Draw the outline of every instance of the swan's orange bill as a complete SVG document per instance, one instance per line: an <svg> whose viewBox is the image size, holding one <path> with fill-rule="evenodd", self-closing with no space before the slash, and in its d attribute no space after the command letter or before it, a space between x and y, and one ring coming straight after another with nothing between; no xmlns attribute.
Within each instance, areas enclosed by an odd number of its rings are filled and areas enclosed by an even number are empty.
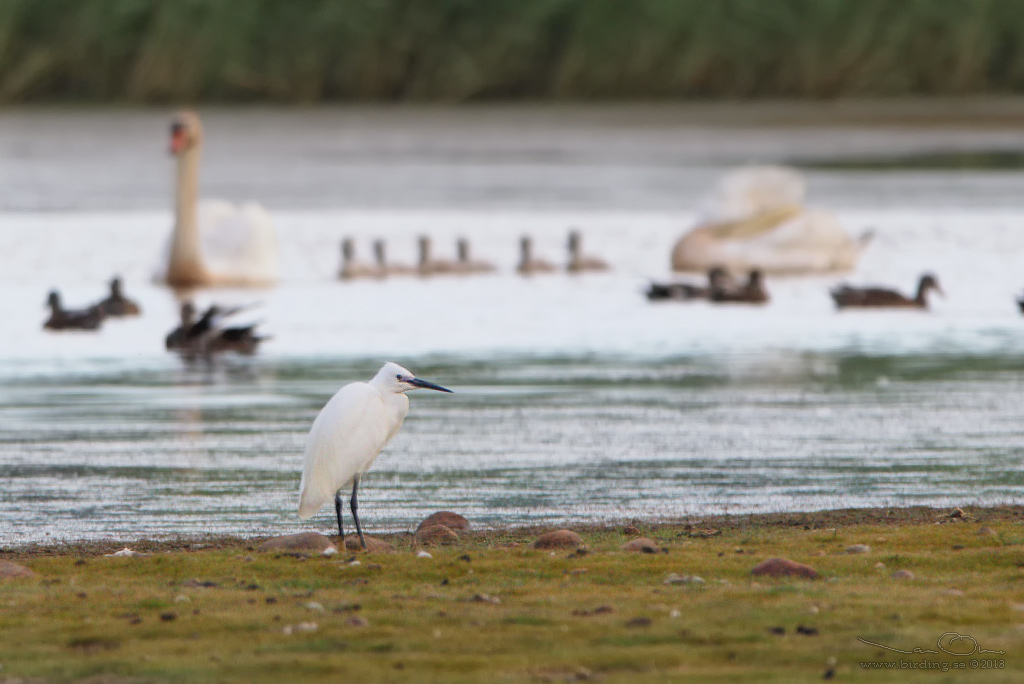
<svg viewBox="0 0 1024 684"><path fill-rule="evenodd" d="M185 129L183 127L174 125L171 129L170 152L172 154L178 154L187 146L187 137Z"/></svg>

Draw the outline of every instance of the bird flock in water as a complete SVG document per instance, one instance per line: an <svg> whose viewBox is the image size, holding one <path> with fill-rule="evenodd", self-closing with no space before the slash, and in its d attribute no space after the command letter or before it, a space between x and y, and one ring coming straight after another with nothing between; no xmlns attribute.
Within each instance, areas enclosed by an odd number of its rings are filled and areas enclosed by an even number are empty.
<svg viewBox="0 0 1024 684"><path fill-rule="evenodd" d="M209 286L267 286L277 281L276 233L267 211L254 203L237 207L219 200L201 208L197 202L199 157L203 139L202 125L196 112L179 112L171 124L170 152L177 160L175 221L168 245L168 261L159 279L176 288L188 289ZM180 321L165 337L165 348L188 358L230 352L251 356L268 337L257 330L259 323L233 324L232 317L254 307L211 304L201 313L191 300L180 305ZM702 228L689 234L703 245L723 230L731 235L742 227L754 242L763 231L764 216L777 217L781 206L787 219L799 223L796 208L803 196L804 184L795 171L778 168L745 169L726 179L725 190L739 195L743 207L753 202L763 211L749 220ZM429 236L419 237L417 264L390 263L383 239L372 242L373 261L359 261L353 238L342 239L340 280L401 277L463 276L495 272L494 264L472 257L468 240L457 239L455 260L435 257ZM770 301L763 271L755 267L741 280L722 266L709 269L706 282L651 282L645 292L648 301L729 303L763 305ZM99 330L106 319L141 315L141 307L125 296L119 276L109 281L109 294L99 302L80 309L65 309L59 291L50 291L47 301L51 314L42 327L47 330ZM928 273L922 275L913 297L888 288L840 285L829 292L837 308L928 308L928 293L934 291L944 294L935 275ZM530 236L520 238L517 274L528 276L561 272L575 274L610 270L609 262L584 252L579 229L569 230L566 262L560 266L535 254ZM220 253L227 243L229 254L246 256L241 263L226 262ZM806 239L821 241L819 222ZM1024 314L1024 295L1016 301ZM673 255L673 268L684 270ZM851 252L855 257L863 247L863 243ZM825 227L835 233L834 220Z"/></svg>
<svg viewBox="0 0 1024 684"><path fill-rule="evenodd" d="M271 338L257 331L259 324L229 325L232 317L257 305L227 307L211 303L200 316L191 299L181 303L179 324L165 337L165 348L187 358L206 357L225 352L254 355L262 342ZM356 257L354 240L345 237L342 242L342 265L338 276L343 280L405 276L464 275L489 273L496 270L493 264L471 258L468 240L457 239L457 260L435 259L431 254L431 240L425 236L419 238L419 260L416 266L388 263L384 240L373 241L374 263L362 263ZM651 282L644 293L650 302L688 302L699 301L761 305L770 301L763 273L756 269L749 272L745 280L740 281L721 266L708 271L706 284L694 282ZM47 330L98 330L106 319L141 315L141 306L124 295L121 277L115 277L109 283L109 295L98 302L81 309L64 309L59 291L51 289L47 302L51 314L42 327ZM837 309L856 308L928 308L928 294L931 290L945 295L936 276L927 272L920 277L916 292L912 297L893 289L878 287L854 287L844 283L830 290L830 295ZM609 271L608 262L582 253L580 233L574 230L568 234L569 259L563 268L533 255L531 238L524 236L520 242L520 260L516 269L521 276L562 271L570 273ZM1024 315L1023 294L1016 302Z"/></svg>

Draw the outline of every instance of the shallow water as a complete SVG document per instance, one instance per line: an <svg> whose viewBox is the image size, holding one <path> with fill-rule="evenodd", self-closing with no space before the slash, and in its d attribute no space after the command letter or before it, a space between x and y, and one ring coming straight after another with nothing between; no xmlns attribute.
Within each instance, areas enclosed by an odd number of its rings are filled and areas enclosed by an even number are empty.
<svg viewBox="0 0 1024 684"><path fill-rule="evenodd" d="M811 202L835 207L852 233L872 225L878 236L850 281L888 283L909 291L923 270L936 272L949 297L935 300L932 312L833 312L826 290L838 277L769 280L773 302L764 308L648 304L640 293L648 278L666 276L669 247L691 219L694 201L721 169L740 160L744 140L767 161L854 149L932 150L945 137L960 147L1021 143L1007 131L856 129L716 129L649 115L573 122L556 113L517 124L513 114L481 119L388 113L376 118L318 112L241 114L217 113L206 125L211 141L203 188L236 199L260 196L273 212L280 236L284 282L273 290L200 292L199 302L262 303L248 315L274 336L259 357L190 367L162 350L162 336L175 324L177 303L169 291L148 282L170 224L168 162L162 157L162 113L91 114L72 128L68 113L12 114L22 136L0 125L0 177L17 180L0 188L0 511L0 543L203 533L266 534L332 526L327 510L310 525L294 517L303 438L316 412L341 384L370 377L382 360L393 359L457 391L453 395L415 392L406 426L371 471L359 499L368 530L411 529L422 515L440 509L459 510L481 525L551 523L874 505L1004 503L1020 500L1024 438L1024 323L1012 298L1024 285L1019 256L1024 252L1024 175L817 171L810 174ZM495 276L336 282L339 237L352 234L365 255L372 237L387 237L392 259L411 263L418 234L431 234L440 255L452 255L455 236L470 236L475 254L499 265ZM47 288L59 286L72 307L98 298L112 273L120 273L146 313L137 320L109 321L98 335L41 332ZM612 274L522 278L511 273L519 234L534 233L538 252L557 261L569 226L580 226L588 249L613 262ZM316 136L340 145L325 161ZM230 153L250 138L260 142L246 156ZM103 141L112 146L103 165L95 157Z"/></svg>

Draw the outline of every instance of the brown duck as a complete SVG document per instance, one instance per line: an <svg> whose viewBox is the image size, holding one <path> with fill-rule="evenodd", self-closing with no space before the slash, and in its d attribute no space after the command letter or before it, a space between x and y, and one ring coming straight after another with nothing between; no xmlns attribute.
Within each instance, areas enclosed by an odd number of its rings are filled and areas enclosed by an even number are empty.
<svg viewBox="0 0 1024 684"><path fill-rule="evenodd" d="M50 318L45 322L43 328L51 330L98 330L104 318L104 312L97 306L92 306L86 309L76 310L67 310L62 307L60 294L54 290L49 293L47 304L51 311Z"/></svg>
<svg viewBox="0 0 1024 684"><path fill-rule="evenodd" d="M769 296L764 285L763 273L759 270L751 270L747 282L739 287L731 287L724 285L712 285L709 298L712 302L721 303L739 303L762 304L769 302Z"/></svg>
<svg viewBox="0 0 1024 684"><path fill-rule="evenodd" d="M714 267L708 273L708 284L704 286L690 283L662 283L652 282L645 291L645 295L649 301L681 301L704 300L708 299L712 290L718 288L723 288L731 286L727 272L722 267Z"/></svg>
<svg viewBox="0 0 1024 684"><path fill-rule="evenodd" d="M106 316L111 317L133 316L140 315L141 310L138 304L124 296L120 277L115 277L109 282L110 290L110 295L105 299L99 302L96 306L101 309Z"/></svg>
<svg viewBox="0 0 1024 684"><path fill-rule="evenodd" d="M925 274L920 277L916 295L912 298L891 289L876 287L855 288L845 284L829 291L838 309L849 308L928 308L927 293L931 290L935 290L940 294L944 294L935 276L931 274Z"/></svg>

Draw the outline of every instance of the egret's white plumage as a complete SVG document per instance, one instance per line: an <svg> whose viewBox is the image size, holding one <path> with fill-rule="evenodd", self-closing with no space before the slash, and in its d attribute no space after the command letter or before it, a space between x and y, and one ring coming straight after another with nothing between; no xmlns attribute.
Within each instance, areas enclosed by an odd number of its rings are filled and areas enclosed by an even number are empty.
<svg viewBox="0 0 1024 684"><path fill-rule="evenodd" d="M411 372L395 363L387 362L369 382L356 382L344 386L329 400L315 420L307 438L303 471L300 488L299 516L304 519L312 517L327 503L335 499L341 534L340 491L353 486L353 500L360 476L370 468L380 452L399 430L408 412L409 402L406 392L420 387L448 392L445 388L417 378ZM352 508L358 531L358 519L354 502Z"/></svg>

